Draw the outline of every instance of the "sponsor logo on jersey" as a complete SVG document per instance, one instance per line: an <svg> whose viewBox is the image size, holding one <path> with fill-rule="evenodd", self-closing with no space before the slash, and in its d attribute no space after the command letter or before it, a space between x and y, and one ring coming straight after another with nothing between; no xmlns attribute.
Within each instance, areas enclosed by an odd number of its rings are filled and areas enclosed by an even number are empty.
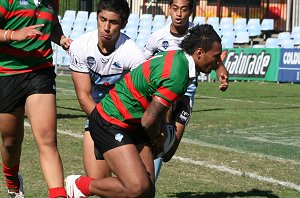
<svg viewBox="0 0 300 198"><path fill-rule="evenodd" d="M169 42L167 41L163 41L162 43L162 47L165 49L167 49L169 46Z"/></svg>
<svg viewBox="0 0 300 198"><path fill-rule="evenodd" d="M89 67L93 67L91 66L95 65L96 62L94 57L88 56L87 59L87 65L88 63Z"/></svg>
<svg viewBox="0 0 300 198"><path fill-rule="evenodd" d="M115 135L115 140L119 141L120 142L121 142L124 136L120 133L119 133Z"/></svg>
<svg viewBox="0 0 300 198"><path fill-rule="evenodd" d="M40 6L41 5L41 1L43 0L34 0L34 2L36 6Z"/></svg>
<svg viewBox="0 0 300 198"><path fill-rule="evenodd" d="M176 40L174 41L178 46L181 42L181 40Z"/></svg>
<svg viewBox="0 0 300 198"><path fill-rule="evenodd" d="M182 121L186 122L188 120L189 116L190 116L188 112L184 111L183 110L179 117Z"/></svg>
<svg viewBox="0 0 300 198"><path fill-rule="evenodd" d="M105 58L101 58L101 62L104 63L110 62L109 61L109 59Z"/></svg>
<svg viewBox="0 0 300 198"><path fill-rule="evenodd" d="M25 7L27 7L28 3L28 0L20 0L20 4L24 6Z"/></svg>
<svg viewBox="0 0 300 198"><path fill-rule="evenodd" d="M111 65L115 67L110 68L113 70L122 70L122 66L119 64L121 63L115 62Z"/></svg>

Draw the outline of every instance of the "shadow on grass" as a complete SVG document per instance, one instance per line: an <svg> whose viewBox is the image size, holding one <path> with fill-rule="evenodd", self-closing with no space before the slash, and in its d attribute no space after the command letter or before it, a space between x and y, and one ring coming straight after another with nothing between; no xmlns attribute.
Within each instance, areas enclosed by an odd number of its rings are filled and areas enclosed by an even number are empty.
<svg viewBox="0 0 300 198"><path fill-rule="evenodd" d="M251 191L243 192L242 191L236 192L182 192L173 194L169 197L184 198L221 198L240 197L251 197L256 196L270 198L280 198L271 191L264 191L256 189L252 189Z"/></svg>

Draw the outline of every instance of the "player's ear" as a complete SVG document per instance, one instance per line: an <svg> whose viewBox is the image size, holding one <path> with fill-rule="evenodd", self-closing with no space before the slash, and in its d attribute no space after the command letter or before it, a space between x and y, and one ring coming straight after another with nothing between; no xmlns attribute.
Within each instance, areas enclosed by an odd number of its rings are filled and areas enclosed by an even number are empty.
<svg viewBox="0 0 300 198"><path fill-rule="evenodd" d="M205 51L201 48L197 48L196 50L197 58L199 59L203 56L204 52Z"/></svg>

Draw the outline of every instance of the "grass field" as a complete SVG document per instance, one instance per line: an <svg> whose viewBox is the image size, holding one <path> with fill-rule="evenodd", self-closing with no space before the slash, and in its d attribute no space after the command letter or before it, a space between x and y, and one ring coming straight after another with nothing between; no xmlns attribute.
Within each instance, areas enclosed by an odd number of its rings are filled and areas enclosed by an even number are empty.
<svg viewBox="0 0 300 198"><path fill-rule="evenodd" d="M157 184L157 197L201 198L244 197L289 198L300 198L300 84L282 84L259 82L231 82L229 89L225 93L218 91L218 83L200 83L196 94L195 105L192 118L188 126L182 142L175 157L169 162L163 165ZM85 114L80 110L71 81L70 76L58 76L57 81L58 130L59 148L64 166L65 175L74 174L84 174L81 158L81 146L83 125L85 120ZM47 198L47 189L40 171L35 144L29 127L27 125L20 168L24 180L26 196L32 198ZM1 174L0 181L0 197L7 197L4 179Z"/></svg>

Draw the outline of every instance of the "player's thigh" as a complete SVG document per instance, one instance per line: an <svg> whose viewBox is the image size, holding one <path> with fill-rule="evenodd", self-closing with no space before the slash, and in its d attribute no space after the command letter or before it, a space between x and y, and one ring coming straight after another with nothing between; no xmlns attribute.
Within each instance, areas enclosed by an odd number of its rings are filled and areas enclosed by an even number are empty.
<svg viewBox="0 0 300 198"><path fill-rule="evenodd" d="M83 158L84 168L87 176L97 179L103 178L106 177L111 176L111 172L105 160L97 160L95 156L95 153L94 142L91 137L89 131L85 131L84 133L83 144Z"/></svg>
<svg viewBox="0 0 300 198"><path fill-rule="evenodd" d="M152 157L150 148L148 148L148 155L144 154L143 161L136 146L149 143L149 139L141 127L129 131L116 125L107 122L95 109L90 116L90 125L89 125L92 138L95 144L95 147L97 151L96 155L98 159L104 158L107 163L109 167L118 177L121 181L130 184L135 183L136 181L149 183L149 179L147 171L143 162L152 163Z"/></svg>
<svg viewBox="0 0 300 198"><path fill-rule="evenodd" d="M50 143L53 141L56 135L56 105L55 76L56 76L52 68L47 69L35 72L35 74L30 81L31 85L29 95L26 100L25 108L27 115L32 127L33 132L36 138L40 138L44 141L48 139Z"/></svg>
<svg viewBox="0 0 300 198"><path fill-rule="evenodd" d="M153 159L151 155L144 153L142 159L135 145L131 144L127 144L120 147L117 147L108 151L104 153L104 157L107 163L111 169L117 176L121 181L122 183L126 183L129 185L136 185L135 182L139 183L143 183L145 184L149 182L149 174L147 169L153 169ZM148 153L151 153L150 148ZM152 174L153 176L153 170L151 170ZM153 182L153 177L152 180Z"/></svg>

